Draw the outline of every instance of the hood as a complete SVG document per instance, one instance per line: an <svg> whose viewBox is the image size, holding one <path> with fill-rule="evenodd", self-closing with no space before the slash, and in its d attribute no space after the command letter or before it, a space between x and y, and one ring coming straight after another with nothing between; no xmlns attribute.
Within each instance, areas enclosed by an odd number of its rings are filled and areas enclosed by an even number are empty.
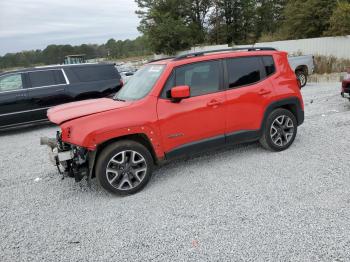
<svg viewBox="0 0 350 262"><path fill-rule="evenodd" d="M125 107L131 104L131 102L116 101L112 99L106 98L97 99L87 100L65 104L58 106L49 109L47 115L50 121L58 125L70 120L85 116L103 112L116 109Z"/></svg>

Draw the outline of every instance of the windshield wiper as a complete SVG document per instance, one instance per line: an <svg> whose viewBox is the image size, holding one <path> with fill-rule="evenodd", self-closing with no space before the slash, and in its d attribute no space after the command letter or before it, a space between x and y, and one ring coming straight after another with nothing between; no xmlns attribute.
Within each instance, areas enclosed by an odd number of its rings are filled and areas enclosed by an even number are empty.
<svg viewBox="0 0 350 262"><path fill-rule="evenodd" d="M116 101L126 102L127 101L119 98L114 98L115 102Z"/></svg>

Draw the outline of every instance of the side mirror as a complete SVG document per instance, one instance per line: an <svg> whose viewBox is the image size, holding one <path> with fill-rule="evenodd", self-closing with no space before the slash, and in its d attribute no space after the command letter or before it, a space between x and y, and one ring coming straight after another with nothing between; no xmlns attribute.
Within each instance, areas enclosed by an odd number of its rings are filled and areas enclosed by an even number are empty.
<svg viewBox="0 0 350 262"><path fill-rule="evenodd" d="M176 102L178 102L182 100L182 99L189 98L190 96L190 87L185 85L183 86L179 86L173 87L170 91L170 97Z"/></svg>

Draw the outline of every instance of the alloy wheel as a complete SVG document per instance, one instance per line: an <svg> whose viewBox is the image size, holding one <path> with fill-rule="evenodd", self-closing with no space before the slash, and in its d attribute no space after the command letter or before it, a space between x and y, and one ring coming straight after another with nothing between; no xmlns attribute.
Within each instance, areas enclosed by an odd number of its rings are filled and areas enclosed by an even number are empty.
<svg viewBox="0 0 350 262"><path fill-rule="evenodd" d="M293 122L291 118L285 115L279 115L273 122L270 129L270 134L272 142L277 146L282 147L286 145L290 142L293 137L295 130Z"/></svg>
<svg viewBox="0 0 350 262"><path fill-rule="evenodd" d="M138 186L142 182L146 175L147 171L147 164L145 158L139 153L135 151L131 150L126 150L118 153L112 157L109 161L107 165L106 172L106 176L108 181L110 185L119 190L130 190Z"/></svg>

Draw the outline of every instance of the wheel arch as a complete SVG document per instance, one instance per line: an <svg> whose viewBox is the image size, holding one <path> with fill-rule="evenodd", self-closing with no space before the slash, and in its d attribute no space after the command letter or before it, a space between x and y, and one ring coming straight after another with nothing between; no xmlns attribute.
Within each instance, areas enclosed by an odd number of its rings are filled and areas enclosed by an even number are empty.
<svg viewBox="0 0 350 262"><path fill-rule="evenodd" d="M299 71L304 72L307 76L308 74L308 69L307 65L298 65L300 66L296 67L295 72L296 73Z"/></svg>
<svg viewBox="0 0 350 262"><path fill-rule="evenodd" d="M266 123L268 117L274 109L283 108L288 110L293 113L297 120L298 125L301 125L304 121L304 110L303 112L299 99L296 97L292 97L294 98L290 98L277 101L273 102L267 107L265 111L264 116L261 127L261 130L263 130Z"/></svg>
<svg viewBox="0 0 350 262"><path fill-rule="evenodd" d="M147 135L140 133L134 133L136 134L125 135L107 140L97 146L96 150L96 154L94 157L94 163L96 163L96 161L103 150L105 148L112 143L123 140L129 140L137 142L141 144L147 148L151 154L154 164L158 164L161 160L157 156L153 146ZM89 176L94 177L95 177L95 171L96 165L94 164L92 168L91 175Z"/></svg>
<svg viewBox="0 0 350 262"><path fill-rule="evenodd" d="M97 156L95 157L98 157L99 153L106 147L110 144L118 141L125 140L129 140L134 141L141 144L147 148L151 154L154 162L155 164L158 162L158 158L155 151L153 146L147 135L146 135L142 133L136 133L134 134L124 135L119 137L113 138L106 141L105 141L99 145L98 144L97 151Z"/></svg>

